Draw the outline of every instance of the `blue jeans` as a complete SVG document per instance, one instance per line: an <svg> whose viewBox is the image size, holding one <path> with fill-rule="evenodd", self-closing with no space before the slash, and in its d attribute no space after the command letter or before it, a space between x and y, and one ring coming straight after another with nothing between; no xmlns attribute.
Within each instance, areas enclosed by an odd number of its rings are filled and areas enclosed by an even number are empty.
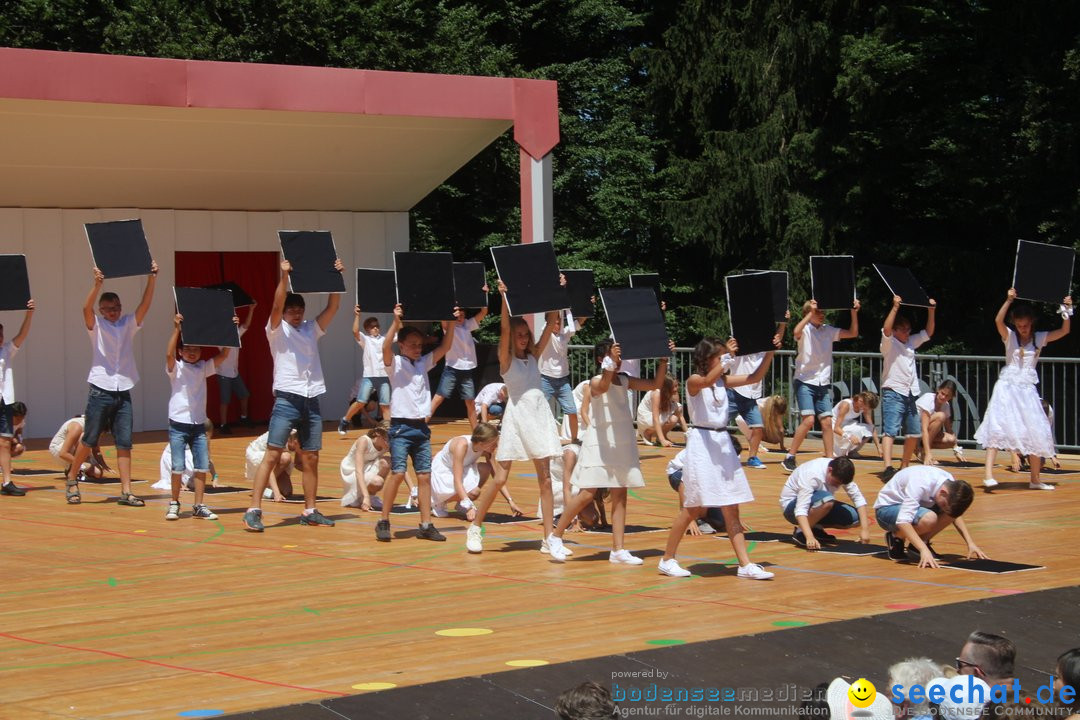
<svg viewBox="0 0 1080 720"><path fill-rule="evenodd" d="M0 437L8 437L10 438L14 436L14 426L13 419L14 415L12 406L6 404L2 398L0 398Z"/></svg>
<svg viewBox="0 0 1080 720"><path fill-rule="evenodd" d="M220 404L228 405L231 401L234 392L237 398L242 399L249 397L250 394L241 376L231 377L218 376L219 394Z"/></svg>
<svg viewBox="0 0 1080 720"><path fill-rule="evenodd" d="M541 375L541 389L547 398L555 398L563 414L577 414L578 409L574 400L572 390L570 376L554 378L545 375Z"/></svg>
<svg viewBox="0 0 1080 720"><path fill-rule="evenodd" d="M820 417L831 417L832 413L830 385L812 385L795 379L794 384L796 399L801 416L816 415Z"/></svg>
<svg viewBox="0 0 1080 720"><path fill-rule="evenodd" d="M362 379L356 400L361 403L366 404L370 398L373 392L377 393L378 405L390 405L391 389L388 377L364 377Z"/></svg>
<svg viewBox="0 0 1080 720"><path fill-rule="evenodd" d="M875 516L878 526L889 532L897 532L897 519L901 506L899 503L892 505L888 505L875 509ZM919 507L911 524L913 527L918 524L920 519L929 512L933 511L940 515L940 511L936 507L932 508Z"/></svg>
<svg viewBox="0 0 1080 720"><path fill-rule="evenodd" d="M504 404L499 402L495 402L488 405L488 412L489 416L495 417L499 417L503 415L505 410Z"/></svg>
<svg viewBox="0 0 1080 720"><path fill-rule="evenodd" d="M727 391L728 394L729 404L734 406L738 414L743 417L749 427L753 428L758 427L763 427L763 420L756 399L748 398L729 388Z"/></svg>
<svg viewBox="0 0 1080 720"><path fill-rule="evenodd" d="M453 396L456 389L460 391L460 397L464 400L472 400L475 396L473 369L463 370L448 367L444 367L441 375L439 384L436 394L444 398L449 398Z"/></svg>
<svg viewBox="0 0 1080 720"><path fill-rule="evenodd" d="M322 421L318 397L308 398L288 392L277 391L275 401L270 418L267 443L269 447L284 448L287 444L291 430L296 429L301 448L306 451L320 451L322 443Z"/></svg>
<svg viewBox="0 0 1080 720"><path fill-rule="evenodd" d="M82 439L81 444L91 448L97 445L101 433L111 426L111 431L114 438L115 446L118 450L132 450L132 429L133 417L130 391L107 391L91 384L89 388Z"/></svg>
<svg viewBox="0 0 1080 720"><path fill-rule="evenodd" d="M408 457L412 458L414 473L431 473L431 430L423 420L392 418L389 430L389 442L391 454L391 473L401 474L406 472Z"/></svg>
<svg viewBox="0 0 1080 720"><path fill-rule="evenodd" d="M891 389L885 389L882 394L882 421L883 435L896 438L901 435L902 430L905 435L917 437L921 436L921 424L915 396L911 395L903 395Z"/></svg>
<svg viewBox="0 0 1080 720"><path fill-rule="evenodd" d="M833 494L825 490L815 490L812 495L809 509L814 509L829 501L833 501L833 506L817 524L823 527L836 528L847 528L859 524L859 518L857 510L849 504L836 500ZM795 513L797 498L789 502L783 513L786 520L793 525L798 525Z"/></svg>
<svg viewBox="0 0 1080 720"><path fill-rule="evenodd" d="M209 468L208 445L205 427L202 423L194 424L182 423L170 420L168 434L172 460L172 470L174 474L182 473L185 469L185 450L187 446L191 448L193 463L193 471L198 472L207 472Z"/></svg>

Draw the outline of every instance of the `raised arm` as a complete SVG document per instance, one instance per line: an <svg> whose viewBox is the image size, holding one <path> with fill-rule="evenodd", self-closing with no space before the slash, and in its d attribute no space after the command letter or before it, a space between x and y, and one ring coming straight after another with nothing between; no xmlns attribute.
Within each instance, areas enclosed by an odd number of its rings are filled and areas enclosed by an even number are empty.
<svg viewBox="0 0 1080 720"><path fill-rule="evenodd" d="M249 329L252 323L257 305L258 303L253 300L246 317L240 328L240 333L241 335Z"/></svg>
<svg viewBox="0 0 1080 720"><path fill-rule="evenodd" d="M183 316L177 312L174 317L174 326L167 342L167 347L166 364L167 370L170 374L174 371L176 363L176 354L183 320Z"/></svg>
<svg viewBox="0 0 1080 720"><path fill-rule="evenodd" d="M12 340L13 345L17 348L21 347L29 333L35 306L34 300L30 299L27 303L27 309L22 323L18 332Z"/></svg>
<svg viewBox="0 0 1080 720"><path fill-rule="evenodd" d="M765 355L761 363L756 370L748 375L729 375L724 382L727 387L733 387L754 384L762 380L772 362L774 355L774 351L769 351Z"/></svg>
<svg viewBox="0 0 1080 720"><path fill-rule="evenodd" d="M215 370L221 366L225 361L228 358L231 348L227 347L221 347L217 355L214 356L211 361ZM233 319L234 325L239 325L239 318L234 314ZM250 312L249 317L250 319Z"/></svg>
<svg viewBox="0 0 1080 720"><path fill-rule="evenodd" d="M361 347L365 347L365 341L361 326L361 320L362 312L359 305L355 305L354 310L354 317L352 330L355 340L359 343Z"/></svg>
<svg viewBox="0 0 1080 720"><path fill-rule="evenodd" d="M885 337L891 337L893 332L893 327L902 299L900 296L894 294L891 308L884 322L883 321L882 332Z"/></svg>
<svg viewBox="0 0 1080 720"><path fill-rule="evenodd" d="M545 314L545 324L540 336L534 346L533 353L534 357L538 358L541 354L550 340L553 330L554 324L554 320L557 316L559 311L553 311Z"/></svg>
<svg viewBox="0 0 1080 720"><path fill-rule="evenodd" d="M383 343L382 353L383 355L383 365L389 367L393 362L393 351L392 346L395 338L403 325L403 310L401 304L399 303L394 306L394 319Z"/></svg>
<svg viewBox="0 0 1080 720"><path fill-rule="evenodd" d="M643 391L658 390L662 387L667 374L669 363L669 358L663 358L659 360L657 367L657 372L654 378L628 378L628 387L634 390ZM673 356L675 350L674 342L669 340L669 349Z"/></svg>
<svg viewBox="0 0 1080 720"><path fill-rule="evenodd" d="M473 318L478 325L488 315L489 309L486 304ZM488 297L490 290L486 282L482 289L486 297Z"/></svg>
<svg viewBox="0 0 1080 720"><path fill-rule="evenodd" d="M809 308L804 314L801 320L798 322L793 330L793 337L796 342L801 341L803 331L817 309L817 304L815 299L811 299L810 302Z"/></svg>
<svg viewBox="0 0 1080 720"><path fill-rule="evenodd" d="M932 337L934 333L936 325L936 302L932 297L929 301L928 316L927 322L925 327L925 331L929 337Z"/></svg>
<svg viewBox="0 0 1080 720"><path fill-rule="evenodd" d="M995 316L995 325L1003 343L1007 343L1009 330L1005 322L1010 306L1017 296L1015 288L1009 288L1006 299Z"/></svg>
<svg viewBox="0 0 1080 720"><path fill-rule="evenodd" d="M609 352L609 356L604 358L601 367L601 371L600 375L591 379L589 385L591 395L596 396L600 396L608 390L616 374L617 367L621 359L621 348L618 343L614 343Z"/></svg>
<svg viewBox="0 0 1080 720"><path fill-rule="evenodd" d="M858 320L858 312L861 306L860 302L856 299L850 312L850 322L849 327L845 330L841 330L837 339L849 339L858 337L859 333Z"/></svg>
<svg viewBox="0 0 1080 720"><path fill-rule="evenodd" d="M1059 329L1049 332L1046 339L1047 343L1055 341L1069 334L1071 323L1072 298L1068 296L1063 299L1063 304L1067 311L1063 313L1063 322Z"/></svg>
<svg viewBox="0 0 1080 720"><path fill-rule="evenodd" d="M444 331L442 341L431 353L432 357L431 359L432 365L437 364L448 352L451 348L454 337L453 322L448 325L444 324ZM455 307L454 311L456 315L463 312L460 308Z"/></svg>
<svg viewBox="0 0 1080 720"><path fill-rule="evenodd" d="M152 261L151 269L143 295L140 302L135 311L135 320L137 325L141 326L150 308L152 302L158 271L158 267L155 261Z"/></svg>
<svg viewBox="0 0 1080 720"><path fill-rule="evenodd" d="M323 311L317 316L316 321L325 334L329 325L339 308L341 297L340 293L331 293L328 298L327 303ZM342 272L344 267L342 262L339 258L335 260L334 269L340 273Z"/></svg>
<svg viewBox="0 0 1080 720"><path fill-rule="evenodd" d="M104 275L97 267L93 267L93 282L82 309L86 328L90 331L94 330L96 321L96 317L94 313L94 305L100 293L104 280Z"/></svg>
<svg viewBox="0 0 1080 720"><path fill-rule="evenodd" d="M510 320L509 312L506 300L506 293L507 289L501 278L498 282L498 289L501 299L500 334L498 349L498 357L500 364L500 373L504 375L509 371L512 360Z"/></svg>
<svg viewBox="0 0 1080 720"><path fill-rule="evenodd" d="M714 385L726 371L724 363L718 362L703 376L696 374L690 376L687 381L687 390L690 395L695 396L703 389ZM726 385L730 385L730 376L725 382ZM769 358L771 362L771 353L769 353Z"/></svg>
<svg viewBox="0 0 1080 720"><path fill-rule="evenodd" d="M273 298L272 305L269 317L269 325L272 330L276 330L281 324L284 308L285 300L288 292L289 278L292 269L291 264L288 260L282 260L280 266L281 272L278 283Z"/></svg>

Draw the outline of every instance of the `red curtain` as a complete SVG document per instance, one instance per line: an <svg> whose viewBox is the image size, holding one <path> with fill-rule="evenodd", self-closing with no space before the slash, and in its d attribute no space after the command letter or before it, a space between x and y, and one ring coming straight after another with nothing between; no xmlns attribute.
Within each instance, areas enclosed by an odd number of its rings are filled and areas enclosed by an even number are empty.
<svg viewBox="0 0 1080 720"><path fill-rule="evenodd" d="M249 331L244 335L239 364L239 372L250 392L249 411L252 420L267 421L272 407L272 361L264 329L268 319L269 311L279 274L279 256L277 252L175 252L175 284L182 287L199 287L229 281L237 283L257 302ZM219 418L219 393L216 379L208 382L207 405L208 416L218 425L223 421L234 422L239 418L239 404L234 400L230 407L228 419ZM238 312L241 323L245 321L250 308L241 308ZM212 357L217 351L206 350L203 357Z"/></svg>

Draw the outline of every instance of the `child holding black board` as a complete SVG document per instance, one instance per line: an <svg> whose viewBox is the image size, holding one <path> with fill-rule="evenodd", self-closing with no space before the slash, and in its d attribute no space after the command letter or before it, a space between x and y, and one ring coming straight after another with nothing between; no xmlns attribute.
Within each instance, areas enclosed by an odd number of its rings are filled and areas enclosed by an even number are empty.
<svg viewBox="0 0 1080 720"><path fill-rule="evenodd" d="M14 496L23 496L27 493L13 482L12 469L13 445L16 433L15 422L15 401L12 378L11 360L24 343L29 332L35 307L33 299L27 302L25 316L18 332L10 342L4 343L4 328L0 323L0 469L3 473L4 482L0 489L0 494Z"/></svg>
<svg viewBox="0 0 1080 720"><path fill-rule="evenodd" d="M880 380L882 407L882 458L883 462L882 481L887 482L895 472L892 463L894 438L903 437L903 451L900 468L908 467L922 434L919 411L915 404L921 394L914 351L930 340L935 330L936 302L930 298L926 326L922 331L913 334L911 320L898 312L903 299L897 295L893 297L892 306L883 324L880 348L883 357L882 374Z"/></svg>

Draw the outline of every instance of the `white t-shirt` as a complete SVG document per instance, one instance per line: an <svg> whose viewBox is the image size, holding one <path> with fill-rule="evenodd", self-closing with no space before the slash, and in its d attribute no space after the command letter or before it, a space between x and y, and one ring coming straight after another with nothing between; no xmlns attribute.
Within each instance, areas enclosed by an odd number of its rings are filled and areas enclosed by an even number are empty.
<svg viewBox="0 0 1080 720"><path fill-rule="evenodd" d="M11 340L0 346L0 391L5 404L12 404L15 400L13 378L13 372L11 366L11 361L18 351L18 349Z"/></svg>
<svg viewBox="0 0 1080 720"><path fill-rule="evenodd" d="M842 331L834 326L824 325L817 327L808 322L803 328L797 349L795 379L807 384L821 386L830 384L833 359L833 345Z"/></svg>
<svg viewBox="0 0 1080 720"><path fill-rule="evenodd" d="M472 332L478 329L479 325L475 318L470 318L459 324L455 321L451 325L454 336L450 349L446 352L446 366L456 370L471 370L477 366L475 343Z"/></svg>
<svg viewBox="0 0 1080 720"><path fill-rule="evenodd" d="M215 373L221 377L234 378L238 376L238 360L241 347L236 348L232 348L227 356L222 362ZM241 326L237 328L238 333L241 338L247 332L248 328Z"/></svg>
<svg viewBox="0 0 1080 720"><path fill-rule="evenodd" d="M912 523L919 507L932 508L935 504L934 497L945 482L954 478L947 472L934 466L909 466L896 473L888 483L880 490L874 505L875 509L891 505L901 505L896 522Z"/></svg>
<svg viewBox="0 0 1080 720"><path fill-rule="evenodd" d="M431 395L428 374L433 365L432 354L428 353L415 362L402 355L394 355L391 365L387 366L391 390L390 418L424 419L431 414Z"/></svg>
<svg viewBox="0 0 1080 720"><path fill-rule="evenodd" d="M568 355L570 340L576 333L576 328L564 324L559 333L551 333L549 341L540 356L540 374L552 378L558 378L567 377L570 373Z"/></svg>
<svg viewBox="0 0 1080 720"><path fill-rule="evenodd" d="M789 476L782 489L779 501L781 509L786 509L791 500L796 500L794 515L798 517L808 515L813 492L821 490L833 491L827 487L826 476L829 463L833 461L828 458L816 458L799 465L793 473ZM840 485L846 492L855 508L864 507L867 503L856 483L853 481L845 485Z"/></svg>
<svg viewBox="0 0 1080 720"><path fill-rule="evenodd" d="M475 398L475 404L478 406L485 405L489 406L498 402L499 393L505 388L505 383L489 383L482 388L477 394Z"/></svg>
<svg viewBox="0 0 1080 720"><path fill-rule="evenodd" d="M910 336L907 343L903 343L896 339L895 335L886 336L883 329L880 349L883 356L883 367L881 379L881 390L889 389L906 396L918 396L920 391L915 358L915 350L931 338L924 330Z"/></svg>
<svg viewBox="0 0 1080 720"><path fill-rule="evenodd" d="M114 391L131 390L139 379L132 347L134 336L141 328L136 322L134 315L128 314L121 317L115 324L100 317L95 317L94 329L88 331L92 353L92 362L87 382L103 390Z"/></svg>
<svg viewBox="0 0 1080 720"><path fill-rule="evenodd" d="M358 341L363 350L363 377L370 378L387 377L386 367L383 360L383 349L386 338L382 335L374 336L363 335L362 339ZM353 393L354 398L357 393Z"/></svg>
<svg viewBox="0 0 1080 720"><path fill-rule="evenodd" d="M318 346L318 341L325 333L316 321L303 321L298 329L283 320L273 329L268 321L266 331L274 363L273 390L291 393L308 398L316 397L326 392Z"/></svg>
<svg viewBox="0 0 1080 720"><path fill-rule="evenodd" d="M666 474L670 476L679 471L683 470L685 462L685 456L686 450L684 449L678 452L668 463L666 469Z"/></svg>
<svg viewBox="0 0 1080 720"><path fill-rule="evenodd" d="M166 365L166 372L170 379L171 393L168 410L169 421L190 424L203 424L206 420L206 379L216 373L213 361L200 361L190 364L180 360L176 360L173 371L169 372Z"/></svg>
<svg viewBox="0 0 1080 720"><path fill-rule="evenodd" d="M765 353L761 352L735 357L729 371L731 375L749 375L756 371L764 360ZM763 392L763 380L754 384L738 386L731 388L734 392L748 399L756 399L761 397Z"/></svg>
<svg viewBox="0 0 1080 720"><path fill-rule="evenodd" d="M937 411L936 406L936 393L930 392L920 396L916 402L916 405L918 409L932 414ZM951 402L943 405L941 410L945 415L947 419L951 418Z"/></svg>

